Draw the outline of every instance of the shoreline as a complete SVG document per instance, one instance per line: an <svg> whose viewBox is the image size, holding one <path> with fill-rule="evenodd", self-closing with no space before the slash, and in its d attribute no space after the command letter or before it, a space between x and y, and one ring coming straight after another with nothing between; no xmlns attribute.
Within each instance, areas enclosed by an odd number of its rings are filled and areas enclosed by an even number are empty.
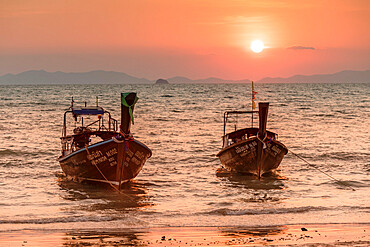
<svg viewBox="0 0 370 247"><path fill-rule="evenodd" d="M144 228L107 229L75 230L21 230L0 232L0 246L123 246L229 246L323 246L370 246L370 223L362 224L347 224L308 224L292 225L270 226L246 227L166 227Z"/></svg>

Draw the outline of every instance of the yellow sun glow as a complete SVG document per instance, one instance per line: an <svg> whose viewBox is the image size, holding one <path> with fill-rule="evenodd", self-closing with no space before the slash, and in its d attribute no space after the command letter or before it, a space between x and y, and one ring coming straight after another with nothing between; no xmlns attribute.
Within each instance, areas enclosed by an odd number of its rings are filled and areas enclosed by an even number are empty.
<svg viewBox="0 0 370 247"><path fill-rule="evenodd" d="M265 47L264 48L264 43L262 41L258 40L254 40L251 44L250 47L253 52L258 53L262 52Z"/></svg>

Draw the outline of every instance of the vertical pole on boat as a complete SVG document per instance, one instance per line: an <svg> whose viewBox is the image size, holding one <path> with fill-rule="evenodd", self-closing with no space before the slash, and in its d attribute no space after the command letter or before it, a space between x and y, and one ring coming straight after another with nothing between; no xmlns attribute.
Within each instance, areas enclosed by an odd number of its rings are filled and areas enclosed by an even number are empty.
<svg viewBox="0 0 370 247"><path fill-rule="evenodd" d="M123 176L124 168L124 164L126 161L126 150L128 144L126 143L126 139L129 135L130 134L131 122L133 123L133 114L134 106L138 98L136 97L136 93L121 93L121 118L120 133L125 141L122 144L118 145L117 168L116 179L120 180L119 181L119 189L121 189L121 185Z"/></svg>
<svg viewBox="0 0 370 247"><path fill-rule="evenodd" d="M260 178L262 175L263 157L264 141L266 137L267 133L266 131L269 103L265 102L261 103L259 103L259 129L257 135L257 159L258 177Z"/></svg>
<svg viewBox="0 0 370 247"><path fill-rule="evenodd" d="M252 117L251 122L251 126L253 129L253 110L252 112Z"/></svg>
<svg viewBox="0 0 370 247"><path fill-rule="evenodd" d="M228 112L224 112L224 122L223 137L223 147L225 147L225 140L226 136L225 138L226 132L226 125L228 117Z"/></svg>
<svg viewBox="0 0 370 247"><path fill-rule="evenodd" d="M253 96L253 92L254 88L253 90L254 85L253 84L253 80L252 83L252 89L251 102L251 106L252 110L251 108L252 113L250 114L252 114L251 117L251 126L253 129L253 117L254 119L253 114L254 106L253 101L254 103Z"/></svg>
<svg viewBox="0 0 370 247"><path fill-rule="evenodd" d="M254 111L256 107L255 103L254 99L255 101L255 94L257 94L257 93L254 88L254 83L252 80L252 92L251 99L252 103L251 101L252 105L251 107L252 109L252 113L251 126L253 129L253 121L254 119L253 115L253 111Z"/></svg>

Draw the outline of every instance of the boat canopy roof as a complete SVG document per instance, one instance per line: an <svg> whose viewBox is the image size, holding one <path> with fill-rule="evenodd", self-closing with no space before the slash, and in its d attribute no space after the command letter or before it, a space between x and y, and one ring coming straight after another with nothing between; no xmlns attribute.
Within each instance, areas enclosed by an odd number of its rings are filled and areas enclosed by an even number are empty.
<svg viewBox="0 0 370 247"><path fill-rule="evenodd" d="M75 116L80 115L103 115L104 113L104 109L101 107L98 106L94 107L74 107L72 108L72 112Z"/></svg>
<svg viewBox="0 0 370 247"><path fill-rule="evenodd" d="M242 114L246 114L259 113L259 111L225 111L224 113L225 117L227 115L237 114L235 115Z"/></svg>

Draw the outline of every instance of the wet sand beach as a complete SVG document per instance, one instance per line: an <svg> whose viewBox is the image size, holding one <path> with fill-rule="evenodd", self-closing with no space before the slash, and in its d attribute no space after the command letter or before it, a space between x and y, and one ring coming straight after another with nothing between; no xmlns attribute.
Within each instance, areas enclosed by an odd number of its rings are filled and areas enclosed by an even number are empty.
<svg viewBox="0 0 370 247"><path fill-rule="evenodd" d="M300 225L278 226L252 227L239 228L231 227L176 227L160 228L138 229L130 229L75 231L32 230L28 230L0 233L0 245L3 246L370 246L370 224L317 224L315 225Z"/></svg>

